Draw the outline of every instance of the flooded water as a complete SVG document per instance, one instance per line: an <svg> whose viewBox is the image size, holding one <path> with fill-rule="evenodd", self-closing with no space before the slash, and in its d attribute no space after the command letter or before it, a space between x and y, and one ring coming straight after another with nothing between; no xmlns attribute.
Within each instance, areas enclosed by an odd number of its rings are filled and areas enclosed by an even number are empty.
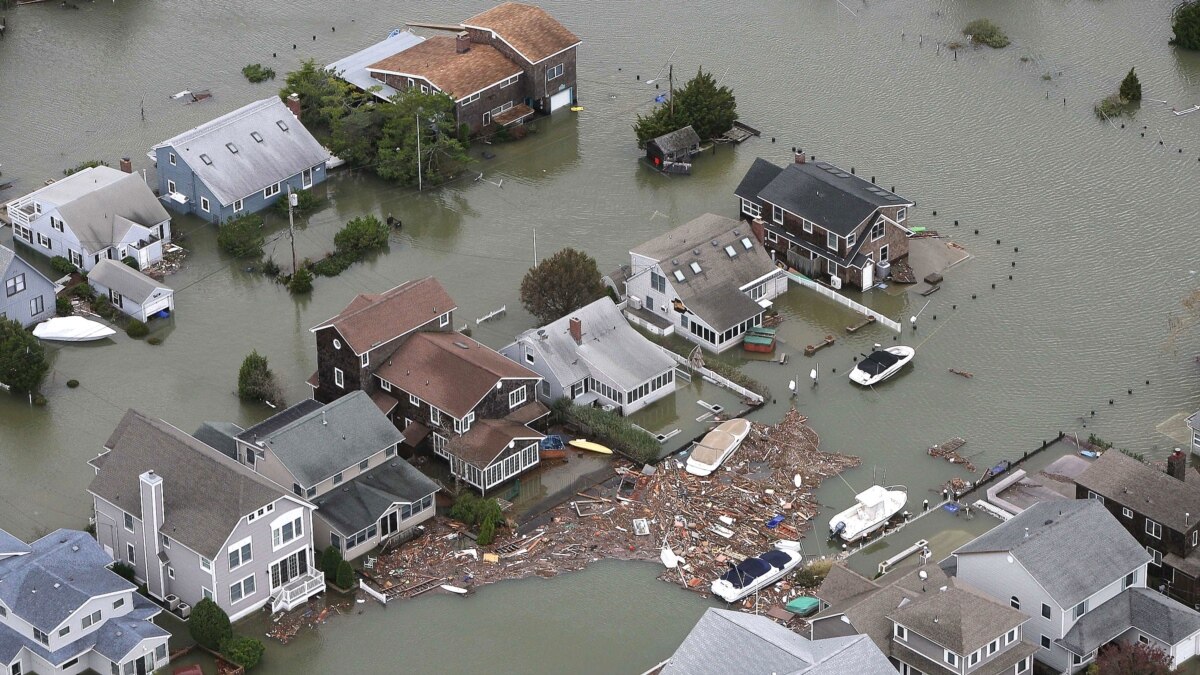
<svg viewBox="0 0 1200 675"><path fill-rule="evenodd" d="M0 397L0 526L21 535L86 523L88 466L126 407L135 407L191 431L203 420L257 421L269 411L240 404L232 392L239 362L253 348L268 356L293 400L305 395L315 359L310 327L340 310L357 291L377 291L427 273L438 276L458 302L457 324L472 323L476 337L497 348L533 324L516 299L520 277L538 255L569 245L584 247L608 270L627 260L630 247L706 211L736 215L732 191L756 155L786 163L793 145L866 175L918 202L913 222L954 236L974 257L953 269L903 340L919 350L913 369L875 390L854 389L844 378L857 354L894 337L880 326L845 336L855 316L799 288L776 304L788 318L780 333L791 364L751 363L746 372L769 385L775 400L756 415L773 422L785 411L788 379L803 381L796 403L821 435L824 448L863 456L863 468L827 485L822 497L842 505L872 481L906 484L916 496L956 473L951 465L923 456L923 448L956 435L969 439L963 452L982 468L1080 425L1118 444L1159 457L1179 442L1156 430L1161 421L1200 408L1197 328L1168 345L1168 319L1197 283L1196 213L1200 213L1200 116L1178 117L1149 100L1125 129L1095 119L1090 109L1135 65L1147 96L1184 108L1200 101L1200 57L1168 48L1170 2L875 0L758 3L751 14L738 4L699 0L668 15L658 3L554 1L542 5L582 36L578 95L586 110L537 122L537 133L520 143L489 148L498 156L473 167L485 177L418 194L345 172L327 183L328 205L304 222L297 241L301 256L321 256L343 222L361 213L394 214L405 222L386 253L333 279L320 279L311 299L299 299L218 253L211 228L189 218L175 221L191 253L185 268L167 280L177 291L177 317L155 330L166 339L160 347L118 336L111 344L56 348L45 409ZM331 15L327 3L225 0L206 2L116 0L65 10L53 2L10 10L0 55L0 169L18 184L0 199L17 197L83 159L132 157L141 170L151 144L276 90L278 84L249 85L239 73L244 64L261 61L282 75L306 57L326 62L374 41L406 20L458 21L490 3L356 2ZM481 664L479 653L451 635L487 635L506 649L576 662L578 671L627 671L655 661L622 654L634 640L647 658L669 652L701 609L653 614L686 596L637 566L613 565L587 577L585 605L539 604L539 621L572 635L511 629L550 587L571 590L571 576L525 594L519 584L487 590L459 606L438 600L363 615L272 654L270 673L295 665L364 671L398 655L432 649L444 670L461 671ZM693 177L657 176L639 163L630 128L635 113L649 110L668 59L684 77L703 65L736 91L742 116L765 136L698 159ZM1000 23L1014 43L1002 51L940 49L970 19L985 15ZM925 298L872 291L863 300L903 320L923 309ZM821 384L810 388L802 347L832 332L839 342L819 353ZM215 92L212 101L184 106L167 98L178 90L206 88ZM506 317L474 327L474 319L503 306ZM950 375L949 367L973 372L972 380ZM267 247L282 258L284 242Z"/></svg>

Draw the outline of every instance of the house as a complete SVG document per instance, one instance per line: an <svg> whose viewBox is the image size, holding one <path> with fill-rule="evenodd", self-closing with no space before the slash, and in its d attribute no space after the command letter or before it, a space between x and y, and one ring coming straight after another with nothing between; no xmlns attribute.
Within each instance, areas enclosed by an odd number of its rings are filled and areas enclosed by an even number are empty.
<svg viewBox="0 0 1200 675"><path fill-rule="evenodd" d="M123 263L112 260L104 259L94 267L88 277L88 282L97 293L108 298L112 304L128 316L143 322L163 311L170 313L174 311L173 290L154 279Z"/></svg>
<svg viewBox="0 0 1200 675"><path fill-rule="evenodd" d="M687 163L700 150L700 138L691 125L676 130L646 142L646 157L653 167L660 170L664 170L669 163Z"/></svg>
<svg viewBox="0 0 1200 675"><path fill-rule="evenodd" d="M535 373L451 328L454 302L435 278L428 277L408 282L381 294L358 294L342 312L312 329L317 341L317 371L309 380L315 400L328 403L359 389L367 393L384 414L403 432L408 448L428 448L448 461L453 475L485 492L536 465L540 460L538 442L543 436L528 425L548 415L548 408L534 399L542 378Z"/></svg>
<svg viewBox="0 0 1200 675"><path fill-rule="evenodd" d="M89 462L97 472L88 489L93 498L96 538L106 553L134 567L137 581L145 584L149 596L169 604L181 602L190 607L205 597L214 600L234 621L268 605L273 612L293 609L325 589L324 575L316 568L313 553L313 504L291 494L251 470L169 424L132 410L126 413L98 456Z"/></svg>
<svg viewBox="0 0 1200 675"><path fill-rule="evenodd" d="M895 670L878 648L863 634L811 640L779 625L767 617L717 608L709 608L670 658L647 673L666 675L757 675L767 673L782 675L895 675Z"/></svg>
<svg viewBox="0 0 1200 675"><path fill-rule="evenodd" d="M397 455L403 436L364 391L356 391L325 405L308 398L237 434L235 454L243 464L282 487L316 505L312 537L319 549L332 544L346 560L352 560L394 537L403 536L434 515L433 499L440 486Z"/></svg>
<svg viewBox="0 0 1200 675"><path fill-rule="evenodd" d="M675 332L711 351L720 352L740 343L746 329L761 325L770 301L787 290L788 280L784 271L778 268L747 225L715 214L705 214L633 249L631 253L631 272L626 282L630 308L626 313L631 321L656 333Z"/></svg>
<svg viewBox="0 0 1200 675"><path fill-rule="evenodd" d="M180 213L190 213L215 223L268 208L288 192L307 189L324 181L329 153L298 120L299 100L295 97L288 106L276 96L251 103L154 146L149 153L156 163L160 198L170 209Z"/></svg>
<svg viewBox="0 0 1200 675"><path fill-rule="evenodd" d="M1147 585L1162 590L1185 605L1195 608L1200 604L1200 472L1187 469L1187 455L1177 448L1169 458L1164 472L1118 451L1106 451L1076 478L1076 498L1099 501L1151 556Z"/></svg>
<svg viewBox="0 0 1200 675"><path fill-rule="evenodd" d="M109 569L113 561L86 532L60 529L27 544L0 529L0 667L6 675L21 675L25 673L149 673L169 665L168 640L171 634L151 621L162 610L139 593L136 586Z"/></svg>
<svg viewBox="0 0 1200 675"><path fill-rule="evenodd" d="M386 58L400 53L411 47L424 42L425 38L408 31L394 30L383 40L327 65L325 69L345 81L383 101L390 101L398 92L382 81L371 76L367 67Z"/></svg>
<svg viewBox="0 0 1200 675"><path fill-rule="evenodd" d="M455 100L457 124L467 124L472 133L517 124L536 113L550 113L575 103L577 98L576 53L580 40L540 7L508 1L456 25L410 23L414 26L453 31L453 36L434 36L414 44L397 44L401 49L365 67L367 74L397 92L419 87L422 92L443 92Z"/></svg>
<svg viewBox="0 0 1200 675"><path fill-rule="evenodd" d="M164 245L171 241L170 217L141 176L104 166L80 170L7 204L8 216L13 226L14 237L46 257L63 257L86 273L103 259L121 260L132 256L142 269L161 260Z"/></svg>
<svg viewBox="0 0 1200 675"><path fill-rule="evenodd" d="M1076 673L1083 671L1105 644L1138 642L1159 648L1169 655L1173 666L1194 656L1200 643L1200 613L1146 588L1147 568L1152 556L1119 524L1098 500L1042 501L953 552L956 579L1031 617L1024 630L1038 648L1034 658L1056 672Z"/></svg>
<svg viewBox="0 0 1200 675"><path fill-rule="evenodd" d="M795 162L782 168L760 158L756 159L736 190L741 217L762 230L766 245L779 258L808 276L828 281L835 289L845 285L864 291L885 276L883 262L890 263L908 256L908 211L914 206L912 202L836 166L823 162L808 162L802 150L795 154Z"/></svg>
<svg viewBox="0 0 1200 675"><path fill-rule="evenodd" d="M1023 627L1030 618L1005 604L993 600L949 577L935 564L926 564L905 574L893 573L888 581L872 581L841 565L833 566L817 593L826 609L810 619L810 634L815 639L829 639L861 633L869 637L902 675L1016 675L1032 673L1035 646L1023 638Z"/></svg>
<svg viewBox="0 0 1200 675"><path fill-rule="evenodd" d="M1200 410L1187 418L1187 425L1191 433L1191 452L1194 454L1200 454Z"/></svg>
<svg viewBox="0 0 1200 675"><path fill-rule="evenodd" d="M0 298L0 318L15 320L26 328L41 321L55 316L56 286L51 280L8 248L0 244L0 278L4 283L4 293Z"/></svg>
<svg viewBox="0 0 1200 675"><path fill-rule="evenodd" d="M533 371L544 379L536 392L538 399L547 404L565 397L579 404L594 402L627 415L673 393L675 389L674 360L630 326L619 309L609 297L603 297L541 328L529 330L517 336L516 341L500 350L501 354Z"/></svg>

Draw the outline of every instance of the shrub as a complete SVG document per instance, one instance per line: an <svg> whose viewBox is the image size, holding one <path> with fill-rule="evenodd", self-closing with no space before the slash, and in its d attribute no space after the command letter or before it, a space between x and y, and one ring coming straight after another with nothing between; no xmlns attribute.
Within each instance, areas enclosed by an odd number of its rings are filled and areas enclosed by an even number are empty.
<svg viewBox="0 0 1200 675"><path fill-rule="evenodd" d="M569 426L580 429L600 442L640 463L649 463L655 461L662 449L658 440L643 430L636 428L621 415L598 408L574 405L567 399L561 399L552 406L557 419Z"/></svg>
<svg viewBox="0 0 1200 675"><path fill-rule="evenodd" d="M78 380L74 379L69 379L66 384L68 388L77 388L80 384Z"/></svg>
<svg viewBox="0 0 1200 675"><path fill-rule="evenodd" d="M473 528L478 528L477 543L484 547L494 541L496 527L504 523L504 517L498 502L493 498L480 498L470 491L464 491L457 498L449 513L451 517L464 523Z"/></svg>
<svg viewBox="0 0 1200 675"><path fill-rule="evenodd" d="M470 126L466 122L459 124L458 131L458 141L465 147L470 143Z"/></svg>
<svg viewBox="0 0 1200 675"><path fill-rule="evenodd" d="M969 35L973 41L995 48L1002 48L1010 45L1010 40L997 25L987 19L977 19L967 24L962 31L964 35Z"/></svg>
<svg viewBox="0 0 1200 675"><path fill-rule="evenodd" d="M305 294L311 292L313 287L312 283L313 279L312 273L306 267L300 267L292 276L288 283L288 290L293 294Z"/></svg>
<svg viewBox="0 0 1200 675"><path fill-rule="evenodd" d="M216 650L220 648L223 643L233 637L232 628L228 615L212 599L204 598L193 607L188 623L189 631L193 639L199 644L209 649Z"/></svg>
<svg viewBox="0 0 1200 675"><path fill-rule="evenodd" d="M1200 50L1200 3L1196 0L1188 0L1178 5L1173 12L1173 26L1174 36L1169 43L1190 50Z"/></svg>
<svg viewBox="0 0 1200 675"><path fill-rule="evenodd" d="M1119 89L1119 95L1122 100L1129 102L1139 102L1142 98L1142 90L1141 85L1134 68L1132 68L1121 83Z"/></svg>
<svg viewBox="0 0 1200 675"><path fill-rule="evenodd" d="M133 318L126 327L126 332L129 337L136 339L142 338L149 334L149 327L143 322Z"/></svg>
<svg viewBox="0 0 1200 675"><path fill-rule="evenodd" d="M80 171L90 168L94 168L100 166L110 166L105 160L88 160L77 165L69 169L65 169L63 173L64 176L69 176Z"/></svg>
<svg viewBox="0 0 1200 675"><path fill-rule="evenodd" d="M220 651L228 660L249 670L258 665L266 648L259 639L250 637L241 636L228 638L221 645Z"/></svg>
<svg viewBox="0 0 1200 675"><path fill-rule="evenodd" d="M355 262L355 258L352 254L339 251L335 251L315 263L311 264L311 271L315 276L331 277L336 276L347 269Z"/></svg>
<svg viewBox="0 0 1200 675"><path fill-rule="evenodd" d="M278 405L283 405L282 394L274 373L269 369L267 358L259 355L255 349L244 360L239 371L238 382L238 397L246 401L270 401Z"/></svg>
<svg viewBox="0 0 1200 675"><path fill-rule="evenodd" d="M74 273L78 268L66 258L61 256L56 256L50 259L50 267L56 274L64 276Z"/></svg>
<svg viewBox="0 0 1200 675"><path fill-rule="evenodd" d="M347 561L344 560L339 563L337 570L335 584L340 588L348 590L353 588L355 579L355 575L352 565Z"/></svg>
<svg viewBox="0 0 1200 675"><path fill-rule="evenodd" d="M322 555L320 569L324 572L326 580L330 582L335 581L338 568L343 561L340 551L335 546L329 546L324 551Z"/></svg>
<svg viewBox="0 0 1200 675"><path fill-rule="evenodd" d="M321 204L322 200L313 193L311 189L295 191L294 193L297 199L297 206L292 209L294 215L301 215L311 211L316 208ZM289 202L286 194L274 203L275 207L280 214L286 216L288 213L288 206Z"/></svg>
<svg viewBox="0 0 1200 675"><path fill-rule="evenodd" d="M495 537L495 524L489 520L483 523L480 527L477 539L477 543L482 546L486 546L491 544Z"/></svg>
<svg viewBox="0 0 1200 675"><path fill-rule="evenodd" d="M832 564L832 560L825 559L815 561L801 568L796 574L796 580L797 584L804 588L814 588L820 585L831 569Z"/></svg>
<svg viewBox="0 0 1200 675"><path fill-rule="evenodd" d="M243 75L252 83L260 83L270 79L274 79L276 75L274 70L259 63L246 65L242 70Z"/></svg>
<svg viewBox="0 0 1200 675"><path fill-rule="evenodd" d="M110 567L110 570L128 581L133 582L136 575L136 570L132 565L120 561L116 562Z"/></svg>
<svg viewBox="0 0 1200 675"><path fill-rule="evenodd" d="M157 336L152 336L147 339L146 342L151 345L161 345L163 341L161 337Z"/></svg>
<svg viewBox="0 0 1200 675"><path fill-rule="evenodd" d="M263 273L267 276L273 278L278 277L281 271L279 266L272 258L268 258L263 265Z"/></svg>
<svg viewBox="0 0 1200 675"><path fill-rule="evenodd" d="M55 304L57 316L70 316L73 312L73 307L70 298L65 296L56 298Z"/></svg>
<svg viewBox="0 0 1200 675"><path fill-rule="evenodd" d="M369 251L387 247L389 230L386 225L374 216L366 216L356 218L348 222L334 237L334 242L336 249L340 252L360 255Z"/></svg>
<svg viewBox="0 0 1200 675"><path fill-rule="evenodd" d="M259 258L263 252L264 235L262 230L263 222L262 217L252 214L243 216L226 221L219 226L218 235L218 246L225 252L238 258Z"/></svg>
<svg viewBox="0 0 1200 675"><path fill-rule="evenodd" d="M46 357L44 348L40 341L15 320L0 318L0 381L17 393L23 394L36 392L50 367Z"/></svg>
<svg viewBox="0 0 1200 675"><path fill-rule="evenodd" d="M140 270L141 269L137 259L132 256L127 256L121 260L122 263L136 270Z"/></svg>
<svg viewBox="0 0 1200 675"><path fill-rule="evenodd" d="M86 283L82 283L74 287L71 292L76 297L90 301L95 297L95 291L93 287Z"/></svg>

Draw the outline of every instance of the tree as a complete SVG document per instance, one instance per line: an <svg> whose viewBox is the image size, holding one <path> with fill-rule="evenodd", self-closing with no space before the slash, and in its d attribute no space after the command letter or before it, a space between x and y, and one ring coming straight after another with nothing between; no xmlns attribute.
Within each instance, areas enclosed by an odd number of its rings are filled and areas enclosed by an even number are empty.
<svg viewBox="0 0 1200 675"><path fill-rule="evenodd" d="M258 639L250 637L241 636L226 639L219 650L226 658L238 665L243 666L246 670L250 670L259 664L265 650L264 644Z"/></svg>
<svg viewBox="0 0 1200 675"><path fill-rule="evenodd" d="M218 650L225 641L230 639L233 635L231 624L228 616L212 599L204 598L193 607L188 623L189 631L192 637L198 644L213 650Z"/></svg>
<svg viewBox="0 0 1200 675"><path fill-rule="evenodd" d="M269 401L278 406L284 403L281 390L274 373L268 368L268 358L259 355L255 349L244 360L239 371L238 382L238 397L245 401Z"/></svg>
<svg viewBox="0 0 1200 675"><path fill-rule="evenodd" d="M321 561L321 569L324 573L327 581L331 582L336 580L337 569L343 560L339 550L335 547L331 545L324 550Z"/></svg>
<svg viewBox="0 0 1200 675"><path fill-rule="evenodd" d="M313 276L311 271L305 267L301 267L294 272L288 283L288 290L293 294L305 294L311 292L313 287Z"/></svg>
<svg viewBox="0 0 1200 675"><path fill-rule="evenodd" d="M263 218L255 214L249 214L226 221L219 226L217 240L220 248L231 255L241 258L257 258L262 256L265 237L263 233Z"/></svg>
<svg viewBox="0 0 1200 675"><path fill-rule="evenodd" d="M300 69L289 73L285 79L285 85L280 91L280 98L286 100L290 94L295 93L299 95L301 110L300 121L312 131L330 130L338 119L347 114L357 105L371 98L369 94L359 94L358 90L319 65L312 58L302 62Z"/></svg>
<svg viewBox="0 0 1200 675"><path fill-rule="evenodd" d="M639 115L634 127L640 149L647 141L690 124L702 140L719 136L730 129L737 117L736 100L731 90L724 86L718 86L711 73L705 73L701 67L696 76L679 89L671 93L674 99L673 113L671 103L665 103L646 116Z"/></svg>
<svg viewBox="0 0 1200 675"><path fill-rule="evenodd" d="M1173 26L1174 36L1169 43L1190 50L1200 50L1200 0L1186 0L1177 6L1173 13Z"/></svg>
<svg viewBox="0 0 1200 675"><path fill-rule="evenodd" d="M1122 81L1120 85L1119 92L1120 99L1127 102L1139 102L1142 98L1142 87L1133 67Z"/></svg>
<svg viewBox="0 0 1200 675"><path fill-rule="evenodd" d="M436 185L454 176L462 166L469 161L465 146L459 141L454 102L447 94L437 92L423 93L415 88L395 95L390 103L380 106L382 125L376 153L376 173L382 178L407 186L418 186L417 153L418 125L419 120L421 183L425 185Z"/></svg>
<svg viewBox="0 0 1200 675"><path fill-rule="evenodd" d="M1157 648L1139 643L1116 643L1100 652L1096 662L1096 675L1168 675L1172 672L1169 655Z"/></svg>
<svg viewBox="0 0 1200 675"><path fill-rule="evenodd" d="M387 226L374 216L364 216L352 219L340 230L334 236L335 247L340 251L357 255L373 250L387 247L389 231Z"/></svg>
<svg viewBox="0 0 1200 675"><path fill-rule="evenodd" d="M596 261L587 254L572 248L564 248L528 271L521 282L520 299L523 306L543 324L552 322L601 297L606 293Z"/></svg>
<svg viewBox="0 0 1200 675"><path fill-rule="evenodd" d="M0 382L8 386L13 392L23 394L36 392L50 367L44 349L38 339L28 332L15 320L0 318Z"/></svg>
<svg viewBox="0 0 1200 675"><path fill-rule="evenodd" d="M339 564L337 570L335 583L339 587L346 590L353 588L354 582L354 569L348 561L342 560Z"/></svg>

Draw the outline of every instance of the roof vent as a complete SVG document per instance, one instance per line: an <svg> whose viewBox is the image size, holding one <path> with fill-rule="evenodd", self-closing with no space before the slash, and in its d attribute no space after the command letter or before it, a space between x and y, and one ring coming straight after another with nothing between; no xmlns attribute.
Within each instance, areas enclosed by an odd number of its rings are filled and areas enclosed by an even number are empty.
<svg viewBox="0 0 1200 675"><path fill-rule="evenodd" d="M205 165L212 165L212 160L210 156L206 154L200 154L200 158Z"/></svg>
<svg viewBox="0 0 1200 675"><path fill-rule="evenodd" d="M718 247L719 245L717 240L715 239L711 241L711 245L714 247Z"/></svg>
<svg viewBox="0 0 1200 675"><path fill-rule="evenodd" d="M256 131L251 131L250 135L252 139L259 143L263 143L263 138L261 134Z"/></svg>
<svg viewBox="0 0 1200 675"><path fill-rule="evenodd" d="M74 545L70 548L73 552L77 552L80 550L79 547L80 546Z"/></svg>
<svg viewBox="0 0 1200 675"><path fill-rule="evenodd" d="M1028 538L1029 536L1029 528L1027 527L1025 528L1024 529L1024 538Z"/></svg>
<svg viewBox="0 0 1200 675"><path fill-rule="evenodd" d="M321 415L322 425L327 427L327 423L325 410L321 410Z"/></svg>
<svg viewBox="0 0 1200 675"><path fill-rule="evenodd" d="M232 154L238 154L238 149L234 143L230 142L225 144L227 148Z"/></svg>
<svg viewBox="0 0 1200 675"><path fill-rule="evenodd" d="M61 585L59 582L55 582L52 586L56 589L61 587Z"/></svg>
<svg viewBox="0 0 1200 675"><path fill-rule="evenodd" d="M276 123L279 128L283 131L288 131L288 125L282 120L277 120Z"/></svg>
<svg viewBox="0 0 1200 675"><path fill-rule="evenodd" d="M467 344L460 341L455 341L453 344L457 347L466 350L470 348Z"/></svg>
<svg viewBox="0 0 1200 675"><path fill-rule="evenodd" d="M694 249L693 252L694 255L700 255L700 250L698 249Z"/></svg>
<svg viewBox="0 0 1200 675"><path fill-rule="evenodd" d="M939 618L936 614L934 618L933 617L933 621L935 624L939 623Z"/></svg>

